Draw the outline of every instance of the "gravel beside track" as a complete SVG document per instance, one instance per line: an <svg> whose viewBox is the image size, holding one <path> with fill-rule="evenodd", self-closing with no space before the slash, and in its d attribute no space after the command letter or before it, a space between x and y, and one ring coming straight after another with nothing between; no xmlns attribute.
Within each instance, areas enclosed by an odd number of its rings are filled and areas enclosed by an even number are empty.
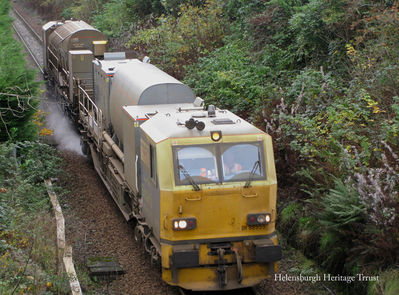
<svg viewBox="0 0 399 295"><path fill-rule="evenodd" d="M169 286L161 280L160 271L150 263L150 258L135 241L133 237L133 227L126 222L98 176L86 159L73 153L63 152L62 156L64 165L64 172L60 183L70 191L65 198L65 202L68 207L65 215L67 227L66 232L68 242L72 243L75 263L84 266L86 258L96 256L116 256L126 273L110 284L109 289L109 294L178 294L177 288ZM100 287L97 294L104 294L105 290Z"/></svg>
<svg viewBox="0 0 399 295"><path fill-rule="evenodd" d="M43 66L43 57L42 46L40 42L35 38L26 26L20 19L13 11L10 11L10 16L14 18L14 24L17 28L19 33L27 44L29 45L30 49L39 63L42 68Z"/></svg>

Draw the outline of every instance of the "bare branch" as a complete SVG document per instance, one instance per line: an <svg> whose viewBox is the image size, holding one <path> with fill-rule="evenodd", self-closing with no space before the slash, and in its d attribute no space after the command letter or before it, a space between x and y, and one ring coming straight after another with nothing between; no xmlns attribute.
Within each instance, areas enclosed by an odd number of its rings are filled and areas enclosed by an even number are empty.
<svg viewBox="0 0 399 295"><path fill-rule="evenodd" d="M10 139L11 137L11 136L8 130L7 125L3 118L1 111L0 114L0 118L3 124L7 134Z"/></svg>

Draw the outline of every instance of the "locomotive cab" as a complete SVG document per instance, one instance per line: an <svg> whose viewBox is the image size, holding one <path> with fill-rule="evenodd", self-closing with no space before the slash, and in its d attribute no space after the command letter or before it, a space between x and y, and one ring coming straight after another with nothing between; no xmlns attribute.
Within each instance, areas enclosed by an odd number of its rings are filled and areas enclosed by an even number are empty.
<svg viewBox="0 0 399 295"><path fill-rule="evenodd" d="M131 179L139 182L142 199L142 214L154 234L156 249L161 252L162 276L167 283L194 290L213 290L241 288L254 285L273 274L277 269L276 261L281 260L281 251L275 232L277 183L270 136L228 111L216 109L214 113L209 113L192 104L177 104L164 106L132 106L124 107L126 117L140 134L140 143L135 152L140 161L135 170L140 169L140 179ZM151 115L143 117L143 109L146 113ZM139 122L140 117L147 118Z"/></svg>

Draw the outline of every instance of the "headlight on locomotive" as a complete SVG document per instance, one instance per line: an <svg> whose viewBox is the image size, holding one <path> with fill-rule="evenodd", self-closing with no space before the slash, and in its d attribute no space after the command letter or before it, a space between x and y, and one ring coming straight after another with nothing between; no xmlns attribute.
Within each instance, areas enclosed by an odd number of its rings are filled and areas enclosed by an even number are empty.
<svg viewBox="0 0 399 295"><path fill-rule="evenodd" d="M181 218L179 219L173 219L172 222L172 226L173 230L188 230L195 229L196 227L197 221L196 223L196 218Z"/></svg>
<svg viewBox="0 0 399 295"><path fill-rule="evenodd" d="M270 223L271 219L271 214L269 213L259 213L255 214L248 214L247 217L247 224L250 225L262 225Z"/></svg>
<svg viewBox="0 0 399 295"><path fill-rule="evenodd" d="M222 132L220 131L211 131L211 139L216 142L220 140L222 137Z"/></svg>

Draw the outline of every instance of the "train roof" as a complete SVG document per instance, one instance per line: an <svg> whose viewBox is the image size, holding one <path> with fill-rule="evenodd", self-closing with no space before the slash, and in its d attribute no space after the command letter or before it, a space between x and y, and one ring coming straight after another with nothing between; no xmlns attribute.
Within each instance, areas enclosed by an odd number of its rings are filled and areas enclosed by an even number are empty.
<svg viewBox="0 0 399 295"><path fill-rule="evenodd" d="M81 21L67 21L63 24L58 27L55 31L56 33L55 35L58 37L60 41L63 40L68 37L72 34L79 31L84 30L86 30L99 31L93 27L85 22L80 20Z"/></svg>
<svg viewBox="0 0 399 295"><path fill-rule="evenodd" d="M91 40L106 40L106 37L101 32L90 25L83 21L66 21L63 23L58 22L54 24L58 27L50 34L49 39L49 44L51 44L56 48L61 46L67 51L71 49L73 43L75 46L84 46L79 44L83 42L78 38L88 39L91 43ZM51 22L43 26L44 31L48 28L53 23ZM86 49L85 47L80 49ZM72 40L72 42L69 41Z"/></svg>
<svg viewBox="0 0 399 295"><path fill-rule="evenodd" d="M214 117L209 117L208 112L201 107L196 106L192 103L187 103L183 104L148 105L136 106L125 106L124 110L134 121L145 121L140 127L153 141L157 143L170 138L200 137L209 136L211 131L221 131L223 135L235 135L258 134L264 134L264 132L233 113L227 110L216 109ZM189 129L185 126L185 122L192 118L205 124L205 128L201 131L196 128Z"/></svg>
<svg viewBox="0 0 399 295"><path fill-rule="evenodd" d="M113 87L111 91L111 101L114 95L123 95L128 96L133 103L139 105L145 105L177 103L189 103L194 101L195 97L190 87L184 84L175 78L164 72L154 65L149 63L142 62L137 59L130 59L126 64L122 64L118 66L115 72L113 82Z"/></svg>

